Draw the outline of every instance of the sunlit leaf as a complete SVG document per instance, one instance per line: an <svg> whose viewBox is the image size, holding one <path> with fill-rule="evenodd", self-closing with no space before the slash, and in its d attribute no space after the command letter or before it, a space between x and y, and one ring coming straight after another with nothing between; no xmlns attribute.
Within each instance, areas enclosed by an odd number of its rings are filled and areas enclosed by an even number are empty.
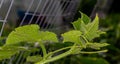
<svg viewBox="0 0 120 64"><path fill-rule="evenodd" d="M78 20L72 23L73 26L75 30L79 30L84 34L87 30L85 23L83 22L84 21L79 18Z"/></svg>
<svg viewBox="0 0 120 64"><path fill-rule="evenodd" d="M0 60L5 59L10 59L11 57L12 56L16 54L17 53L19 53L19 51L29 51L28 47L15 46L9 46L8 45L0 47Z"/></svg>
<svg viewBox="0 0 120 64"><path fill-rule="evenodd" d="M40 40L45 41L47 41L58 42L56 34L52 33L53 32L43 31L38 30L40 29L38 25L33 25L35 24L31 25L28 25L16 28L14 32L13 30L9 35L6 41L6 44L4 45L9 45L18 44L18 45L22 43L20 42L34 43Z"/></svg>
<svg viewBox="0 0 120 64"><path fill-rule="evenodd" d="M1 50L0 51L0 60L7 59L9 59L14 55L20 51L16 50L7 50L3 49Z"/></svg>
<svg viewBox="0 0 120 64"><path fill-rule="evenodd" d="M98 27L99 23L99 19L97 15L94 20L93 21L93 22L87 24L86 27L87 31L85 32L84 36L90 41L95 38L98 37L99 37L100 33L98 33L98 29L99 25Z"/></svg>
<svg viewBox="0 0 120 64"><path fill-rule="evenodd" d="M90 41L95 38L101 36L99 35L103 33L103 32L97 29L99 29L99 19L97 15L96 16L94 20L92 21L94 22L90 22L91 20L88 16L82 13L81 14L81 18L80 18L76 21L72 23L75 30L77 30L81 31L84 36Z"/></svg>
<svg viewBox="0 0 120 64"><path fill-rule="evenodd" d="M80 37L82 33L81 32L77 30L72 30L74 31L65 32L67 33L62 34L63 40L64 38L63 42L71 42L80 44L81 42L80 41Z"/></svg>
<svg viewBox="0 0 120 64"><path fill-rule="evenodd" d="M54 42L58 42L57 35L55 33L46 31L42 31L41 30L40 35L42 41Z"/></svg>
<svg viewBox="0 0 120 64"><path fill-rule="evenodd" d="M39 29L40 29L38 25L27 25L25 26L19 27L14 30L16 31L12 31L9 35L6 41L6 45L20 44L18 43L22 42L35 42L39 39L40 39Z"/></svg>

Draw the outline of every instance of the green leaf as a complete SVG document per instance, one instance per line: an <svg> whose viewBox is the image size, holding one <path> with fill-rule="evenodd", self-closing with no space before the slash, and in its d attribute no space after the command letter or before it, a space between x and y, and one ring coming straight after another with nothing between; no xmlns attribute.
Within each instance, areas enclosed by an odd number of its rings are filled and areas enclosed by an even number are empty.
<svg viewBox="0 0 120 64"><path fill-rule="evenodd" d="M41 40L47 42L58 42L57 35L55 33L46 31L41 31L40 34Z"/></svg>
<svg viewBox="0 0 120 64"><path fill-rule="evenodd" d="M73 22L72 24L75 30L80 30L81 25L81 21L82 21L79 17L78 20Z"/></svg>
<svg viewBox="0 0 120 64"><path fill-rule="evenodd" d="M30 43L34 43L38 41L43 41L41 42L45 41L49 41L52 42L50 41L54 42L58 42L56 34L51 32L46 31L42 31L38 30L40 29L38 25L33 25L35 24L31 25L28 25L16 28L14 32L13 30L9 35L6 41L6 44L4 45L13 45L18 44L16 45L23 44L22 42L26 43L24 42Z"/></svg>
<svg viewBox="0 0 120 64"><path fill-rule="evenodd" d="M72 30L72 31L67 32L63 34L62 33L63 40L64 38L63 42L71 42L76 43L82 45L81 40L80 42L80 37L82 33L80 31L76 30Z"/></svg>
<svg viewBox="0 0 120 64"><path fill-rule="evenodd" d="M27 62L37 62L43 59L40 55L35 55L37 56L28 56L27 58Z"/></svg>
<svg viewBox="0 0 120 64"><path fill-rule="evenodd" d="M84 21L79 18L78 20L72 23L75 30L80 30L83 34L87 31L85 23L83 22Z"/></svg>
<svg viewBox="0 0 120 64"><path fill-rule="evenodd" d="M85 37L90 41L95 38L101 36L99 35L103 33L103 32L99 30L98 31L99 23L99 19L97 15L96 16L94 20L92 21L94 22L90 22L91 20L88 16L82 13L81 12L81 16L83 16L76 21L72 23L75 30L80 30Z"/></svg>
<svg viewBox="0 0 120 64"><path fill-rule="evenodd" d="M102 47L108 46L110 44L104 43L87 43L87 47L90 48L94 49L98 49L98 50Z"/></svg>
<svg viewBox="0 0 120 64"><path fill-rule="evenodd" d="M81 15L81 20L83 20L85 24L87 24L91 22L91 19L85 14L81 12L80 11Z"/></svg>
<svg viewBox="0 0 120 64"><path fill-rule="evenodd" d="M6 41L6 45L20 44L20 42L35 42L39 39L40 39L39 29L40 29L38 25L27 25L25 26L19 27L14 30L16 31L12 31L9 35Z"/></svg>
<svg viewBox="0 0 120 64"><path fill-rule="evenodd" d="M10 59L11 57L17 53L19 53L19 51L29 51L28 47L16 46L12 46L6 45L1 47L0 48L0 60L6 59Z"/></svg>
<svg viewBox="0 0 120 64"><path fill-rule="evenodd" d="M2 49L1 47L0 52L0 60L7 59L9 59L14 55L20 51L17 50L13 50L9 49L5 50L7 49Z"/></svg>
<svg viewBox="0 0 120 64"><path fill-rule="evenodd" d="M2 50L12 50L21 51L25 51L30 49L28 47L18 46L12 46L6 45L2 47Z"/></svg>
<svg viewBox="0 0 120 64"><path fill-rule="evenodd" d="M96 14L95 20L94 18L93 22L87 24L86 27L87 31L85 32L84 36L90 41L95 38L98 37L100 37L98 36L102 33L99 33L98 29L99 25L98 27L99 23L99 19L97 15Z"/></svg>

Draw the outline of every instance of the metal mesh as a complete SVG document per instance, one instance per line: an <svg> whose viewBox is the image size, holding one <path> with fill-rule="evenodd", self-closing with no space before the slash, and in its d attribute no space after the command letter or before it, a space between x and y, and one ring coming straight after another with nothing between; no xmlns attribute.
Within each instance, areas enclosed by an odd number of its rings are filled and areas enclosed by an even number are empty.
<svg viewBox="0 0 120 64"><path fill-rule="evenodd" d="M14 0L8 0L10 1L5 0L1 0L0 3L0 21L2 25L1 26L0 36L1 36L6 22L7 22L8 17L13 4ZM6 3L7 3L7 4L6 5Z"/></svg>
<svg viewBox="0 0 120 64"><path fill-rule="evenodd" d="M53 27L55 28L53 29L55 29L62 27L63 24L64 26L64 23L69 22L73 20L73 17L76 11L79 4L80 0L0 0L0 21L2 25L1 28L0 36L1 36L4 29L5 23L12 21L17 27L22 25L31 24L36 24L40 25L41 28L47 29ZM61 29L57 29L59 30Z"/></svg>
<svg viewBox="0 0 120 64"><path fill-rule="evenodd" d="M48 29L52 27L54 29L52 30L58 31L56 30L61 30L61 28L65 23L73 21L73 18L75 14L77 9L80 2L80 0L0 0L0 23L1 25L0 30L1 28L0 33L0 37L2 34L6 23L12 21L17 27L20 26L30 24L37 24L43 29ZM14 56L9 60L5 60L1 63L4 64L5 64L6 61L10 63L8 64L11 64L15 58L19 58L17 59L15 64L21 64L23 63L25 59L22 59L22 54L23 56L24 52L21 52L18 56Z"/></svg>

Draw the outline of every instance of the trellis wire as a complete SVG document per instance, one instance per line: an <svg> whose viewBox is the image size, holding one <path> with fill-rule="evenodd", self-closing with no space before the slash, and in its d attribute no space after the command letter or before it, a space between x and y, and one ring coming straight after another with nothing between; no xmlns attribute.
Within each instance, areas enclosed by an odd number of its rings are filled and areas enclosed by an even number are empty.
<svg viewBox="0 0 120 64"><path fill-rule="evenodd" d="M18 25L20 26L24 25L25 20L26 22L25 18L26 19L28 15L31 15L32 16L28 22L27 24L31 24L32 23L34 18L35 18L36 15L37 17L36 21L34 21L34 24L43 25L40 27L44 29L48 29L50 28L54 26L52 25L54 25L58 26L53 29L57 29L62 26L62 24L66 21L63 21L63 17L65 17L70 16L69 13L71 13L75 14L76 11L79 4L81 0L38 0L37 5L34 11L31 11L34 13L30 13L35 0L27 0L30 1L29 6L25 11L26 11L24 14L24 16L21 20L20 24ZM17 58L16 63L17 64L21 64L23 63L25 59L22 58L22 57L24 53L24 51L21 52L21 53L12 57L10 58L12 59L6 60L6 59L1 63L4 64L5 64L6 61L8 61L8 64L12 64L13 60ZM0 22L4 23L2 25L2 27L0 32L0 36L1 36L5 26L5 24L7 21L8 16L12 7L13 3L15 3L14 0L11 0L11 3L6 14L5 18L2 20L0 18ZM0 4L0 8L1 8L3 3L4 3L4 0L1 0ZM75 15L71 16L71 20L71 21L73 20L72 17ZM39 54L39 50L38 52L34 52L38 54ZM44 23L48 22L47 23L47 24ZM40 12L39 10L40 8ZM33 55L35 55L34 53ZM22 6L22 3L21 4Z"/></svg>
<svg viewBox="0 0 120 64"><path fill-rule="evenodd" d="M8 16L12 7L14 0L12 0L8 10L6 14L6 17L4 18L2 27L0 33L0 35L1 37L5 24L7 21ZM1 1L1 5L0 8L2 6L3 2L3 0Z"/></svg>

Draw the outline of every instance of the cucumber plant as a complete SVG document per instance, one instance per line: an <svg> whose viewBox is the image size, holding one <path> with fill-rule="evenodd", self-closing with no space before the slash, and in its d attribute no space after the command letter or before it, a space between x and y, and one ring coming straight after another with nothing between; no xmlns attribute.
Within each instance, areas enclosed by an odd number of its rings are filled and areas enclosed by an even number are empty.
<svg viewBox="0 0 120 64"><path fill-rule="evenodd" d="M60 59L70 55L79 54L90 54L103 52L107 52L107 50L105 50L101 49L101 48L106 46L110 44L104 43L98 43L93 41L93 39L100 36L100 34L106 33L99 30L99 19L97 14L95 18L92 22L91 19L89 17L81 12L81 18L80 18L76 21L72 23L74 29L69 31L62 34L61 35L61 36L63 39L62 43L71 42L72 44L72 45L58 49L53 51L47 52L47 50L45 46L45 44L49 43L53 44L55 43L59 43L60 41L55 33L47 31L40 31L40 27L38 25L34 24L22 26L17 28L8 35L6 42L3 46L0 47L0 60L6 59L10 59L13 55L20 53L20 51L30 51L34 48L38 49L37 48L36 45L42 49L42 55L27 56L26 59L27 62L34 62L36 64L44 64L48 63L53 62ZM96 50L94 51L85 51L83 50L88 48L90 48ZM64 52L57 54L58 52L62 52L60 51L64 51Z"/></svg>

